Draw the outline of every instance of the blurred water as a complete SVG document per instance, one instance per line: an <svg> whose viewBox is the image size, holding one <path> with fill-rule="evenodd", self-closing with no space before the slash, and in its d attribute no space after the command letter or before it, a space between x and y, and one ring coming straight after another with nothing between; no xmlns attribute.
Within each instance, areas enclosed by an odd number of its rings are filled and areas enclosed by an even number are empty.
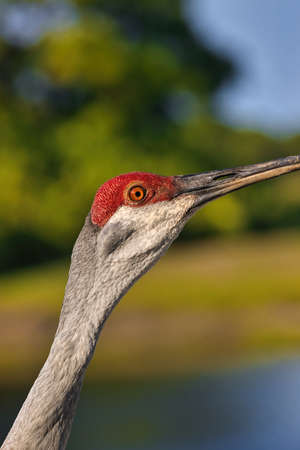
<svg viewBox="0 0 300 450"><path fill-rule="evenodd" d="M300 450L300 361L291 361L269 366L245 369L229 372L203 375L187 379L132 383L103 383L101 387L84 387L69 445L70 450L84 449L89 450L105 449L110 450L166 450L170 449L175 450L270 450ZM7 428L17 403L10 397L1 395L1 433Z"/></svg>

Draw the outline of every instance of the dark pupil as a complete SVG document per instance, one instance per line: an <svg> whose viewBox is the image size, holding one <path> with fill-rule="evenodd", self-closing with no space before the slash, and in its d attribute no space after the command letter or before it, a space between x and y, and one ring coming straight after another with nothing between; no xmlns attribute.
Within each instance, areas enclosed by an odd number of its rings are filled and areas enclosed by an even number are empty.
<svg viewBox="0 0 300 450"><path fill-rule="evenodd" d="M141 192L140 191L136 191L135 195L137 196L135 197L140 197L141 196Z"/></svg>

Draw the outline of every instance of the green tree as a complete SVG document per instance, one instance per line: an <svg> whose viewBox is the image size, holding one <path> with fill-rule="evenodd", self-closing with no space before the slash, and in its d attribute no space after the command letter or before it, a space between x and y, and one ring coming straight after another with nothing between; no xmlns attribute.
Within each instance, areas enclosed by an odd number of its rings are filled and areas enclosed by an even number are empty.
<svg viewBox="0 0 300 450"><path fill-rule="evenodd" d="M9 2L1 9L4 21L9 8L16 7L25 16L30 8L32 17L46 17L40 33L30 40L20 28L17 35L2 33L0 44L0 128L1 173L5 188L0 197L0 219L1 223L0 246L3 257L1 269L20 263L32 262L69 251L91 201L91 196L103 181L119 173L135 170L143 170L166 174L193 172L255 161L288 153L296 146L297 138L287 142L277 142L259 134L235 131L217 122L211 113L211 102L215 93L226 79L234 75L232 64L226 59L212 53L193 35L182 14L182 3L177 0L114 0L77 0L67 6L58 2L53 4L35 1ZM250 227L269 227L279 222L283 212L292 225L299 206L297 199L287 201L282 194L275 201L267 186L257 198L255 188L241 197L247 201L247 208L237 195L206 208L198 221L191 224L190 232L223 232ZM61 8L66 8L63 23L48 20ZM292 180L284 181L277 185L289 192ZM274 214L266 214L265 206L267 200Z"/></svg>

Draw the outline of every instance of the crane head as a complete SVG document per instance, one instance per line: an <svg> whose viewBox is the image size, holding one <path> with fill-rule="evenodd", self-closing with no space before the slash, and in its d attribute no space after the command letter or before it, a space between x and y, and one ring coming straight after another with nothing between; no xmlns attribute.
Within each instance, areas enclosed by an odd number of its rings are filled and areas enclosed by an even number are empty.
<svg viewBox="0 0 300 450"><path fill-rule="evenodd" d="M300 169L300 156L290 156L265 163L243 166L230 169L212 171L198 174L174 176L162 176L141 172L136 172L120 175L104 183L97 192L91 210L91 222L99 229L105 250L108 254L118 253L118 257L129 257L149 252L160 253L163 249L168 247L177 236L189 218L204 204L228 193L263 180L270 179L295 170Z"/></svg>

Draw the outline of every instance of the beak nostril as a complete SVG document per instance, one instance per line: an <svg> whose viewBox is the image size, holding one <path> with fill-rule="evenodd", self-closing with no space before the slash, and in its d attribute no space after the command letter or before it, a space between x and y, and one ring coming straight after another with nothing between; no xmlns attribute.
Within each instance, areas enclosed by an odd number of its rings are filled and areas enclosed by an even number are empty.
<svg viewBox="0 0 300 450"><path fill-rule="evenodd" d="M234 176L236 176L236 173L234 172L229 172L231 173L224 174L220 174L215 176L214 179L215 180L219 180L217 181L233 177Z"/></svg>

